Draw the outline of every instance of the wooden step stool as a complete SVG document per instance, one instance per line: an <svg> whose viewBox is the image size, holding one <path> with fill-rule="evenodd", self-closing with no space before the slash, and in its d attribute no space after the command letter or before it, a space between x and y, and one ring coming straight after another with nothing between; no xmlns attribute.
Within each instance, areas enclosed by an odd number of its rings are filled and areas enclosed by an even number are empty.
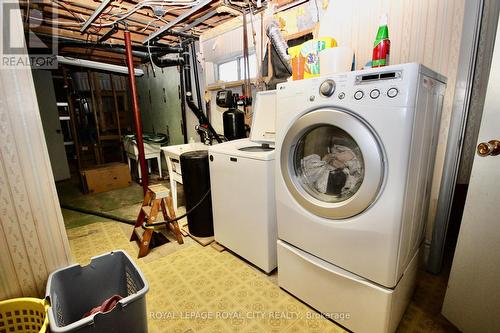
<svg viewBox="0 0 500 333"><path fill-rule="evenodd" d="M176 237L178 243L183 245L183 240L179 226L177 221L170 221L176 218L172 203L172 199L169 189L163 185L158 184L148 186L141 209L139 213L131 236L130 241L137 241L139 245L139 253L138 258L146 256L149 251L155 227L149 227L143 226L145 221L148 223L155 223L160 209L169 228Z"/></svg>

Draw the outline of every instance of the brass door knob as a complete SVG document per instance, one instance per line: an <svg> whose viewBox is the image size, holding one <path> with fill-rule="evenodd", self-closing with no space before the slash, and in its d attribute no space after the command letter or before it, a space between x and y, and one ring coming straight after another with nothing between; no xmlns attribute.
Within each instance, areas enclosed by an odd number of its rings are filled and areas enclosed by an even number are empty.
<svg viewBox="0 0 500 333"><path fill-rule="evenodd" d="M488 156L495 156L500 154L500 141L498 140L491 140L489 141L480 143L477 147L477 154L483 157Z"/></svg>

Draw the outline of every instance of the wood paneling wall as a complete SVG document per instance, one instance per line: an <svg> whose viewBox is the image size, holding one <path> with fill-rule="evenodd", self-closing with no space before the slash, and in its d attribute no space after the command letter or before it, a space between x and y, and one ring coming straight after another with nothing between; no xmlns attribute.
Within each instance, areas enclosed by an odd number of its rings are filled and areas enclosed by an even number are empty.
<svg viewBox="0 0 500 333"><path fill-rule="evenodd" d="M433 183L427 229L426 240L430 241L443 165L446 148L448 130L454 95L463 23L465 0L355 0L351 1L333 0L329 5L333 5L336 11L332 34L337 40L339 44L352 47L355 51L358 70L371 58L372 48L380 18L383 13L387 13L389 18L389 34L391 41L391 56L390 60L392 64L415 62L421 63L447 77L447 88L444 103Z"/></svg>
<svg viewBox="0 0 500 333"><path fill-rule="evenodd" d="M334 18L325 20L331 22L331 34L341 46L350 46L355 52L357 69L361 69L371 58L373 44L381 15L387 12L389 20L389 34L391 41L391 64L415 62L421 63L447 77L447 89L445 97L440 130L428 221L429 221L425 240L430 241L432 234L432 225L434 220L447 140L450 118L455 91L464 14L465 0L330 0L329 6L333 6ZM236 19L206 32L203 36L202 41L217 37L221 46L224 42L231 43L222 36L229 30L238 27ZM326 14L320 0L316 0L320 6L319 18L324 18ZM214 50L204 48L206 60L214 61L209 57ZM287 22L287 26L293 27L297 25L292 22ZM211 66L206 66L208 70L213 70ZM297 31L287 31L292 34ZM292 15L293 19L299 19Z"/></svg>

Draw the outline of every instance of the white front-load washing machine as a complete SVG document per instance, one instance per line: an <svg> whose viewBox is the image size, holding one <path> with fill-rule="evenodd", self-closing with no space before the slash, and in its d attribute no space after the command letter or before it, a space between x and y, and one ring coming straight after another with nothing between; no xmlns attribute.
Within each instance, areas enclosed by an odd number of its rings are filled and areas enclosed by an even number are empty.
<svg viewBox="0 0 500 333"><path fill-rule="evenodd" d="M275 158L274 146L275 136L275 103L276 91L257 92L253 110L252 126L250 138L231 141L209 147L209 159L215 240L269 274L277 265L276 243L277 237L274 184Z"/></svg>
<svg viewBox="0 0 500 333"><path fill-rule="evenodd" d="M356 332L394 332L410 298L414 284L428 205L446 78L418 64L404 64L285 83L277 87L276 148L276 202L278 229L278 285L346 327Z"/></svg>

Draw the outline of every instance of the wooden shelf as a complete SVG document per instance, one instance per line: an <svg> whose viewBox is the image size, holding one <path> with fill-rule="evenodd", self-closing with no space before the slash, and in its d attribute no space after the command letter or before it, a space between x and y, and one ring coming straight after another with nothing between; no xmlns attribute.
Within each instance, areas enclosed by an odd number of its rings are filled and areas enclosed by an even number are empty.
<svg viewBox="0 0 500 333"><path fill-rule="evenodd" d="M237 80L239 81L224 82L220 82L208 85L205 90L211 91L215 91L223 89L228 88L236 87L244 85L245 81L243 80ZM255 85L256 81L255 79L251 79L250 82L253 85Z"/></svg>

